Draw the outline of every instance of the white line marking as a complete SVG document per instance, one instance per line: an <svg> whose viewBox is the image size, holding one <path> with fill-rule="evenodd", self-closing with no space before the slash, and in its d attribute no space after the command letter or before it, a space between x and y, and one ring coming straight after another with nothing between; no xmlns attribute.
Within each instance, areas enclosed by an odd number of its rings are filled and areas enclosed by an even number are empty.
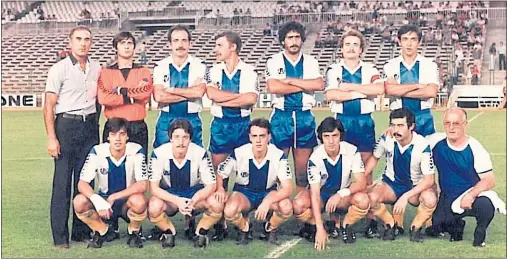
<svg viewBox="0 0 507 259"><path fill-rule="evenodd" d="M472 117L469 121L469 123L470 123L478 117L483 114L484 114L484 111L481 111L481 112Z"/></svg>
<svg viewBox="0 0 507 259"><path fill-rule="evenodd" d="M265 258L277 258L284 254L284 253L297 244L303 239L301 238L296 238L298 239L293 239L286 242L274 250L264 257Z"/></svg>

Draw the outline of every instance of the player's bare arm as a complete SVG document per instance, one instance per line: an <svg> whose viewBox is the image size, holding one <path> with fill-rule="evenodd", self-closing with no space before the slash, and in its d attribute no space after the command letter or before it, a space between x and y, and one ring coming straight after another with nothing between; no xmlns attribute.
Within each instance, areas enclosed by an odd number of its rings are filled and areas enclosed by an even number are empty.
<svg viewBox="0 0 507 259"><path fill-rule="evenodd" d="M150 191L151 195L155 196L160 199L164 200L164 201L173 203L177 205L180 209L186 207L188 202L190 202L190 199L179 197L168 192L159 187L160 181L150 181Z"/></svg>
<svg viewBox="0 0 507 259"><path fill-rule="evenodd" d="M354 180L353 182L348 189L350 190L350 194L351 196L359 192L364 192L366 189L367 184L366 177L365 173L355 173L353 178Z"/></svg>
<svg viewBox="0 0 507 259"><path fill-rule="evenodd" d="M45 92L45 101L43 110L45 127L48 139L47 150L49 155L54 158L58 158L60 154L60 145L58 140L56 136L55 127L55 107L58 99L58 95L54 93L50 92Z"/></svg>
<svg viewBox="0 0 507 259"><path fill-rule="evenodd" d="M304 90L294 85L289 84L286 80L287 79L268 79L267 82L267 88L266 88L268 93L277 94L290 94L294 93L301 92Z"/></svg>
<svg viewBox="0 0 507 259"><path fill-rule="evenodd" d="M491 190L495 185L495 179L493 171L490 171L490 172L479 174L480 181L466 194L463 197L461 203L461 207L464 209L471 209L473 201L475 200L480 193L484 191Z"/></svg>
<svg viewBox="0 0 507 259"><path fill-rule="evenodd" d="M240 97L240 94L227 91L220 90L217 86L209 84L206 89L206 93L209 99L215 102L219 103L229 101L238 98L239 95Z"/></svg>
<svg viewBox="0 0 507 259"><path fill-rule="evenodd" d="M205 187L195 193L191 200L191 205L194 205L206 199L213 194L216 190L216 183L211 184L205 185Z"/></svg>
<svg viewBox="0 0 507 259"><path fill-rule="evenodd" d="M365 177L366 177L372 173L374 169L377 165L379 158L378 158L374 156L370 156L366 162L365 165L365 174L364 172Z"/></svg>
<svg viewBox="0 0 507 259"><path fill-rule="evenodd" d="M324 227L321 208L320 187L320 183L315 183L310 185L310 190L311 208L313 216L315 220L316 226L316 231L315 242L314 247L319 251L325 248L326 244L328 240L327 233Z"/></svg>
<svg viewBox="0 0 507 259"><path fill-rule="evenodd" d="M438 90L438 86L435 84L426 84L424 87L413 90L404 95L405 97L418 98L424 99L425 98L434 98L437 96Z"/></svg>
<svg viewBox="0 0 507 259"><path fill-rule="evenodd" d="M288 179L286 180L281 181L281 187L280 189L275 191L271 191L263 200L261 204L259 206L255 213L255 218L258 220L265 220L268 213L271 205L284 199L289 198L292 193L292 179Z"/></svg>
<svg viewBox="0 0 507 259"><path fill-rule="evenodd" d="M425 86L421 84L399 84L396 80L391 77L390 76L385 83L385 94L391 96L395 96L399 97L404 96L409 92L420 88Z"/></svg>
<svg viewBox="0 0 507 259"><path fill-rule="evenodd" d="M257 103L258 95L255 93L244 93L239 95L237 98L227 101L223 102L219 102L218 104L224 107L250 107L256 104Z"/></svg>
<svg viewBox="0 0 507 259"><path fill-rule="evenodd" d="M206 84L201 82L203 80L199 78L195 81L199 81L201 83L194 84L191 86L184 88L176 88L170 87L172 88L165 88L166 92L183 97L187 99L195 99L202 98L202 97L206 91Z"/></svg>
<svg viewBox="0 0 507 259"><path fill-rule="evenodd" d="M291 78L285 79L289 84L300 88L304 91L306 92L323 91L324 89L324 81L322 77L318 77L320 78L312 79L305 79Z"/></svg>
<svg viewBox="0 0 507 259"><path fill-rule="evenodd" d="M154 98L156 102L163 103L175 103L187 100L186 98L178 95L173 94L166 92L163 85L158 84L154 86Z"/></svg>
<svg viewBox="0 0 507 259"><path fill-rule="evenodd" d="M339 90L350 92L352 91L361 93L365 95L370 96L376 97L376 96L384 94L384 87L383 83L373 83L364 85L362 84L345 83L341 83L339 86Z"/></svg>
<svg viewBox="0 0 507 259"><path fill-rule="evenodd" d="M111 203L112 203L116 200L127 198L133 195L134 194L141 193L141 194L145 192L147 190L148 186L148 180L144 180L140 181L136 181L136 182L125 189L121 191L114 193L109 196L107 200Z"/></svg>
<svg viewBox="0 0 507 259"><path fill-rule="evenodd" d="M330 89L325 92L325 100L329 101L333 101L342 102L356 99L363 98L364 97L359 94L354 92L341 90L342 89Z"/></svg>

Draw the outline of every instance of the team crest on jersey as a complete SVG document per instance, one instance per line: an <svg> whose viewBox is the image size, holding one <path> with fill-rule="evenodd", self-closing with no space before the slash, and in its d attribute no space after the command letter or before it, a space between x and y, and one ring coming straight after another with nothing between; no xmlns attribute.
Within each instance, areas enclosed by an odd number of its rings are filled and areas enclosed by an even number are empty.
<svg viewBox="0 0 507 259"><path fill-rule="evenodd" d="M279 68L278 71L279 76L280 75L285 74L285 69L283 68Z"/></svg>
<svg viewBox="0 0 507 259"><path fill-rule="evenodd" d="M100 168L100 174L105 175L109 174L108 173L108 170L105 168Z"/></svg>
<svg viewBox="0 0 507 259"><path fill-rule="evenodd" d="M249 173L245 171L243 172L241 172L240 175L241 177L245 178L249 176Z"/></svg>
<svg viewBox="0 0 507 259"><path fill-rule="evenodd" d="M389 158L393 157L393 152L391 151L392 152L387 152L387 157Z"/></svg>
<svg viewBox="0 0 507 259"><path fill-rule="evenodd" d="M321 178L322 180L326 180L328 178L328 174L322 173L321 174Z"/></svg>
<svg viewBox="0 0 507 259"><path fill-rule="evenodd" d="M163 173L163 175L168 176L170 175L170 171L168 170L164 170Z"/></svg>
<svg viewBox="0 0 507 259"><path fill-rule="evenodd" d="M381 79L387 79L387 75L385 73L381 75Z"/></svg>
<svg viewBox="0 0 507 259"><path fill-rule="evenodd" d="M394 77L395 80L398 80L399 79L399 75L397 74L395 74Z"/></svg>
<svg viewBox="0 0 507 259"><path fill-rule="evenodd" d="M342 79L339 77L337 77L337 81L339 85L340 84L342 83Z"/></svg>
<svg viewBox="0 0 507 259"><path fill-rule="evenodd" d="M164 76L164 83L165 83L170 81L170 76L171 75L167 74L165 75Z"/></svg>

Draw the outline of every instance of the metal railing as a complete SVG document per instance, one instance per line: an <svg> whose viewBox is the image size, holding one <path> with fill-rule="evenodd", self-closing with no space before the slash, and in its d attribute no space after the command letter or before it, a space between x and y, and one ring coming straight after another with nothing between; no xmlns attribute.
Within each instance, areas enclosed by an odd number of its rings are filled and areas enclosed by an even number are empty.
<svg viewBox="0 0 507 259"><path fill-rule="evenodd" d="M214 15L200 16L198 22L201 27L216 27L241 26L245 25L250 26L264 26L267 24L279 24L291 21L297 21L304 24L315 23L323 23L332 22L340 20L346 23L351 21L360 22L371 22L373 19L373 11L352 11L342 11L319 13L303 13L281 14L268 14L262 17L254 17L250 15L232 16L234 15L218 16ZM377 17L382 16L386 23L399 24L406 18L410 21L412 17L423 17L427 24L435 24L438 16L441 14L442 22L446 22L450 17L455 16L459 17L464 13L468 15L474 15L474 17L480 17L481 14L485 13L488 20L496 20L505 21L507 17L506 8L477 8L468 10L458 9L431 9L413 10L409 11L405 10L378 10Z"/></svg>
<svg viewBox="0 0 507 259"><path fill-rule="evenodd" d="M160 10L145 10L132 12L128 12L128 18L131 19L141 18L152 17L158 17L171 18L171 16L175 16L175 18L184 17L195 17L199 11L197 10L188 10L183 7L177 7L171 6L169 7L165 7L164 9Z"/></svg>
<svg viewBox="0 0 507 259"><path fill-rule="evenodd" d="M65 22L49 20L39 21L35 23L24 23L10 22L8 27L6 30L3 26L1 27L5 29L2 32L3 35L17 35L32 34L55 33L67 33L73 28L79 25L83 25L89 27L93 31L102 30L100 31L105 31L109 30L116 31L120 28L120 22L119 18L100 18L98 19L82 19L78 21L69 22Z"/></svg>

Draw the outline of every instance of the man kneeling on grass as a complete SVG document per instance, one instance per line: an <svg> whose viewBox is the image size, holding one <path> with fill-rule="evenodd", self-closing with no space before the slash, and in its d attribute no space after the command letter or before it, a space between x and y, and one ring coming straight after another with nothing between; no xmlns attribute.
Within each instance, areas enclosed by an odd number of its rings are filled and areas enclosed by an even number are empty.
<svg viewBox="0 0 507 259"><path fill-rule="evenodd" d="M120 217L129 222L128 230L129 238L127 243L130 247L143 248L140 232L142 221L147 217L147 199L144 195L148 184L148 176L143 148L139 144L128 142L127 121L119 118L110 118L105 125L109 133L108 142L94 146L90 152L82 170L78 186L79 194L73 200L74 209L78 217L94 231L94 235L87 247L92 248L100 248L110 235L114 235L114 229L108 227L107 222L116 220ZM98 183L98 193L88 184L95 179Z"/></svg>
<svg viewBox="0 0 507 259"><path fill-rule="evenodd" d="M356 238L352 226L354 224L366 215L370 208L369 200L366 191L366 177L364 173L364 165L357 147L343 140L344 136L344 127L339 120L328 116L319 126L317 130L318 137L322 144L316 148L312 154L308 163L308 180L311 188L297 194L293 201L295 218L305 223L303 232L308 233L303 237L315 242L315 249L320 250L325 248L327 241L327 233L324 227L322 216L323 207L330 215L334 213L347 213L339 230L345 243L354 243Z"/></svg>
<svg viewBox="0 0 507 259"><path fill-rule="evenodd" d="M162 232L161 239L163 248L175 246L175 240L176 230L168 216L174 216L178 211L185 215L194 215L205 210L202 219L198 224L193 238L195 247L205 247L209 242L207 235L208 229L221 219L224 204L217 201L214 194L216 187L216 178L211 161L205 149L191 142L193 135L193 127L187 119L176 119L170 124L169 131L170 143L163 144L154 150L151 158L150 169L150 188L152 196L149 202L149 218Z"/></svg>

